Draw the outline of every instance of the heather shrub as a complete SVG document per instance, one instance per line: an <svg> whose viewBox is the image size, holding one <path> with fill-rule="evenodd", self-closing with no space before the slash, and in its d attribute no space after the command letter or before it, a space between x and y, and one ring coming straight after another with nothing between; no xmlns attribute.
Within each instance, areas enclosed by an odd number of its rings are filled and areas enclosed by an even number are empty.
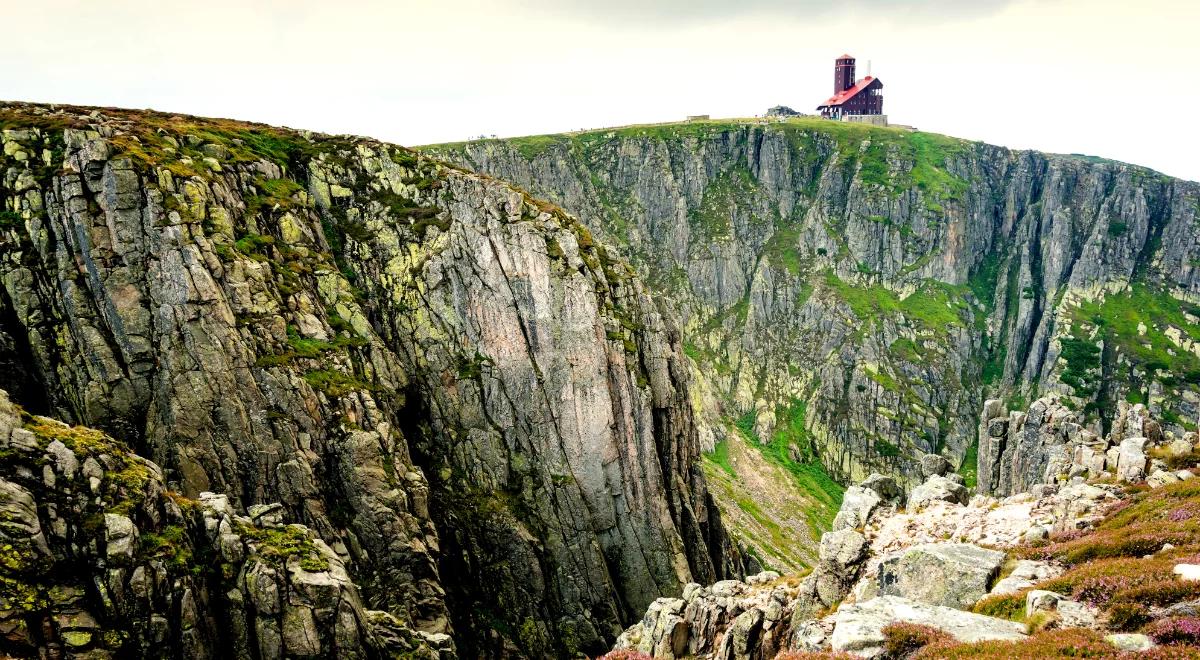
<svg viewBox="0 0 1200 660"><path fill-rule="evenodd" d="M653 660L652 656L639 651L628 649L614 650L596 659L598 660Z"/></svg>
<svg viewBox="0 0 1200 660"><path fill-rule="evenodd" d="M1119 558L1094 561L1077 566L1060 576L1041 583L1038 587L1067 595L1096 606L1104 605L1121 592L1132 589L1176 582L1172 571L1174 563L1167 559L1141 559Z"/></svg>
<svg viewBox="0 0 1200 660"><path fill-rule="evenodd" d="M903 622L890 624L882 629L885 640L884 646L889 658L906 658L925 646L936 643L943 643L953 641L953 637L939 629L929 626Z"/></svg>
<svg viewBox="0 0 1200 660"><path fill-rule="evenodd" d="M1145 628L1144 632L1150 636L1159 644L1200 644L1200 618L1185 617L1187 618L1177 618L1163 619L1156 621Z"/></svg>
<svg viewBox="0 0 1200 660"><path fill-rule="evenodd" d="M1200 656L1200 649L1188 646L1167 645L1165 646L1158 646L1152 649L1135 653L1116 656L1122 660L1197 660Z"/></svg>
<svg viewBox="0 0 1200 660"><path fill-rule="evenodd" d="M1115 648L1105 642L1101 633L1083 629L1063 629L1039 632L1024 640L1012 642L988 641L969 644L946 642L928 645L912 656L913 660L956 660L960 659L983 660L1010 660L1028 658L1119 658Z"/></svg>
<svg viewBox="0 0 1200 660"><path fill-rule="evenodd" d="M1134 632L1151 620L1148 609L1145 605L1134 602L1123 602L1114 604L1107 609L1109 627L1115 630L1123 632Z"/></svg>

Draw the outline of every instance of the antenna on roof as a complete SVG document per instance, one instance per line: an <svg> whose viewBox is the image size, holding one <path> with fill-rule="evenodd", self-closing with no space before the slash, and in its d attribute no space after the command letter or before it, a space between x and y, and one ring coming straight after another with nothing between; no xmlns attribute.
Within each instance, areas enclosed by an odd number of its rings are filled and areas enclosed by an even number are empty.
<svg viewBox="0 0 1200 660"><path fill-rule="evenodd" d="M868 60L867 67L867 77L871 77L872 73L871 66L871 60Z"/></svg>

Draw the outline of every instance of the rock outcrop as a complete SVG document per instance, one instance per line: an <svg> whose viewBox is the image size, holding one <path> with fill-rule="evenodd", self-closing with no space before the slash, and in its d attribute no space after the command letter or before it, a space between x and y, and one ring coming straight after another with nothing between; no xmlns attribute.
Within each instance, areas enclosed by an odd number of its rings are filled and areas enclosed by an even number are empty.
<svg viewBox="0 0 1200 660"><path fill-rule="evenodd" d="M979 431L978 486L981 493L1002 496L1029 491L1038 485L1065 482L1075 477L1092 478L1112 477L1122 482L1142 482L1152 473L1160 473L1156 480L1160 486L1181 478L1172 471L1163 470L1152 463L1149 451L1156 448L1180 455L1189 455L1197 445L1196 433L1188 432L1178 437L1163 430L1144 405L1119 403L1109 434L1101 436L1086 428L1080 416L1054 395L1034 401L1027 412L1006 412L998 399L985 402Z"/></svg>
<svg viewBox="0 0 1200 660"><path fill-rule="evenodd" d="M0 103L0 363L12 373L11 396L30 410L108 431L162 467L163 483L190 499L212 491L228 497L231 525L243 516L301 524L325 542L358 587L364 605L430 634L453 633L461 655L599 652L658 597L679 594L685 584L737 575L741 568L699 470L701 423L694 418L680 332L659 311L632 270L573 217L496 180L454 169L399 147L357 138L323 136L242 123L126 111ZM298 641L327 610L314 606L311 614L278 621L279 636ZM127 523L112 519L110 546L122 550L138 545ZM197 600L194 592L186 607L220 622L222 602ZM73 460L55 446L51 458L62 467ZM338 615L362 635L367 624Z"/></svg>
<svg viewBox="0 0 1200 660"><path fill-rule="evenodd" d="M148 657L169 655L192 658L375 657L453 658L453 645L447 635L416 630L386 612L368 610L339 555L307 526L284 523L278 506L260 508L256 517L236 514L226 496L203 493L195 500L166 489L160 467L131 453L125 445L101 432L23 413L0 390L0 540L5 558L0 564L0 648L18 657Z"/></svg>

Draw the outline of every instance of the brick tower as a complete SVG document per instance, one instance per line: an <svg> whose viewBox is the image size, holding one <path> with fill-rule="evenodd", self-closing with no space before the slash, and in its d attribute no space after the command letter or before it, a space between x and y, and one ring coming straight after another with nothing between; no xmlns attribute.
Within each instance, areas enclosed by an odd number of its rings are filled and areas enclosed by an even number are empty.
<svg viewBox="0 0 1200 660"><path fill-rule="evenodd" d="M849 55L843 55L837 59L835 66L835 81L834 94L836 95L854 86L856 78L855 77L856 72L855 59Z"/></svg>

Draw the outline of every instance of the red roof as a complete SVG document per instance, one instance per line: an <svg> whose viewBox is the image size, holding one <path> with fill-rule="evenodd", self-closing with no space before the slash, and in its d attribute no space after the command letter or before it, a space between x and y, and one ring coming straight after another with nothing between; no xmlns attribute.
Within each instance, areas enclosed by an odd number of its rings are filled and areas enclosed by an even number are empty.
<svg viewBox="0 0 1200 660"><path fill-rule="evenodd" d="M838 106L848 101L859 93L867 88L878 79L871 76L867 76L859 81L852 87L837 94L831 97L818 108L829 106Z"/></svg>
<svg viewBox="0 0 1200 660"><path fill-rule="evenodd" d="M855 59L854 57L848 54L843 54L843 55L837 58L837 59L841 60L846 59Z"/></svg>

